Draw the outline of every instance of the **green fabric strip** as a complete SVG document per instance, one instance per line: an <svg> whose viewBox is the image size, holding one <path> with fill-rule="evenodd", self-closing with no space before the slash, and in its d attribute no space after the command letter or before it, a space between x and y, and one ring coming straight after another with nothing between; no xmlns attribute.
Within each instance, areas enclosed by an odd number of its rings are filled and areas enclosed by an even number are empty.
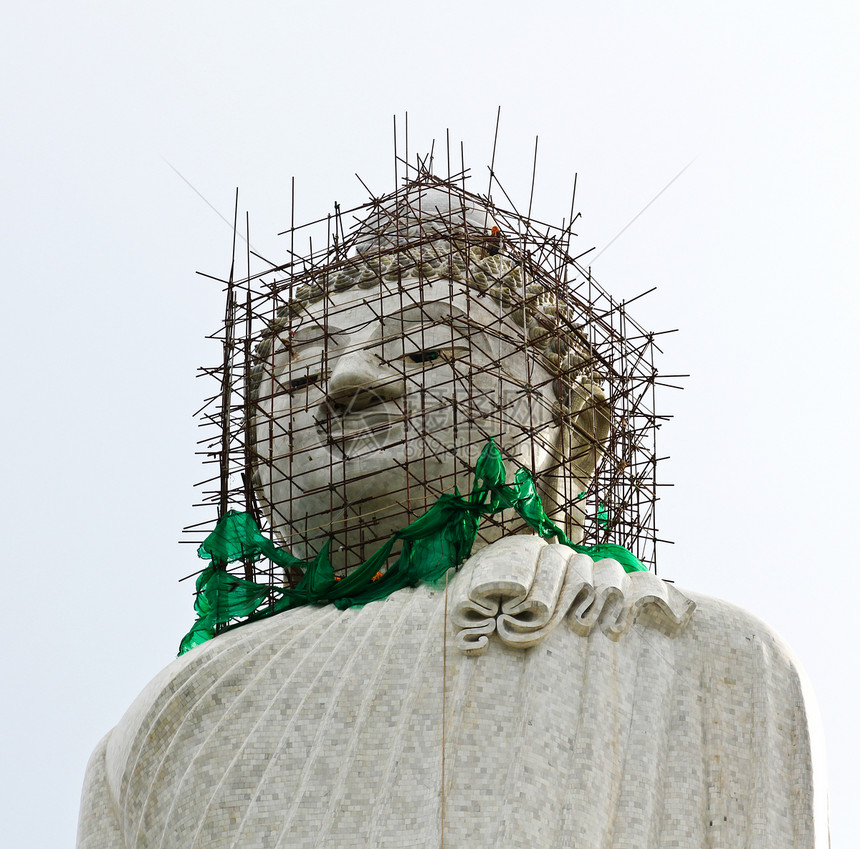
<svg viewBox="0 0 860 849"><path fill-rule="evenodd" d="M275 546L272 541L263 536L250 513L228 511L198 549L198 556L213 562L197 577L194 609L198 618L180 644L179 655L214 637L219 625L237 626L304 605L332 603L341 609L386 598L399 589L424 583L437 584L450 568L460 565L470 554L482 516L491 516L511 508L542 538L555 540L597 560L608 558L618 561L627 572L646 571L646 567L628 550L616 544L577 545L547 517L530 472L522 467L516 472L513 484L506 484L501 452L490 438L476 463L474 487L468 498L456 493L444 495L423 515L393 535L376 552L341 580L336 579L328 554L328 542L314 559L302 560ZM282 568L300 566L304 575L294 588L274 587L244 580L226 572L225 565L242 560L255 562L265 556ZM399 556L380 578L373 580L386 564L397 540L404 542Z"/></svg>

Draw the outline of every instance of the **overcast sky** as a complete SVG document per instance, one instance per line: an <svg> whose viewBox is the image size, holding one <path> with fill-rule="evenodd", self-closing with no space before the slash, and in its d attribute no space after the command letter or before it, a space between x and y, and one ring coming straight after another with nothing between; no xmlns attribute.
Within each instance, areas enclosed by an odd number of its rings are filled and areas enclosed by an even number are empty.
<svg viewBox="0 0 860 849"><path fill-rule="evenodd" d="M237 185L256 249L284 262L290 178L296 176L298 220L365 201L356 171L377 194L393 189L392 116L409 114L411 151L462 139L477 191L484 191L497 105L502 107L496 170L516 201L527 204L535 134L540 136L534 214L560 224L578 171L579 245L597 247L594 276L620 299L657 286L633 314L653 330L680 328L666 340L665 372L690 372L685 391L663 398L674 419L660 433L668 488L658 514L661 535L676 541L661 552L661 573L685 587L731 600L761 616L791 644L817 692L827 743L834 847L855 845L860 734L855 600L858 592L857 289L860 170L858 7L851 2L595 3L566 2L304 3L35 3L6 9L2 40L2 184L5 269L1 317L5 376L3 427L4 684L0 802L5 846L73 846L82 779L88 754L152 676L172 659L193 618L191 585L176 580L198 568L193 548L176 544L183 526L195 520L193 483L205 477L193 453L198 435L192 416L209 387L194 377L196 366L218 361L217 344L204 339L224 314L219 286L194 273L228 274L231 232L206 201L229 218Z"/></svg>

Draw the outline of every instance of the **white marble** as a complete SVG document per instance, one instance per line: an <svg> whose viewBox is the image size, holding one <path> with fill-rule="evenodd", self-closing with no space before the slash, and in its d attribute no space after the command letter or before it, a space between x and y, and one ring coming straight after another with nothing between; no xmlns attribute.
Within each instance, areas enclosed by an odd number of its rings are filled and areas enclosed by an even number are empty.
<svg viewBox="0 0 860 849"><path fill-rule="evenodd" d="M661 580L651 572L626 573L618 562L607 558L594 564L591 558L560 544L549 544L536 536L514 536L500 540L476 553L465 566L451 601L451 616L455 629L455 644L467 654L483 654L488 647L490 634L496 633L505 644L525 649L537 645L565 618L576 633L586 635L597 626L610 639L618 640L646 609L668 634L687 625L696 604L672 585Z"/></svg>
<svg viewBox="0 0 860 849"><path fill-rule="evenodd" d="M826 846L826 817L813 815L821 807L803 678L790 651L766 625L737 607L676 588L649 573L627 575L616 561L592 559L534 537L491 531L446 588L403 590L360 609L302 608L227 632L174 661L150 684L96 750L88 768L81 808L78 849L311 849L446 847L450 849L623 849L806 849ZM325 304L312 286L274 322L255 376L257 487L276 527L297 554L307 554L332 534L334 561L382 537L456 485L467 491L476 455L491 433L508 457L535 471L548 507L569 502L572 528L582 518L576 497L592 476L609 426L605 395L575 336L553 350L538 344L563 305L535 301L537 325L510 298L532 286L504 256L483 256L488 217L430 194L379 235L387 247L422 223L444 236L438 256L426 246L375 258L369 236L351 267L332 274ZM445 253L455 242L464 248L458 259Z"/></svg>
<svg viewBox="0 0 860 849"><path fill-rule="evenodd" d="M552 847L745 847L749 849L826 846L815 838L812 750L802 680L791 652L765 624L730 604L682 591L666 604L692 613L677 623L659 603L645 604L618 635L597 627L585 628L574 608L536 644L527 649L493 637L479 656L466 655L458 644L454 605L473 588L482 564L471 562L443 589L404 590L361 609L304 608L227 633L179 658L151 683L92 757L83 801L78 849L261 847L425 847L442 845L478 849ZM510 586L497 574L500 596L515 601L523 572L514 564ZM595 588L613 583L596 577L601 570L575 558Z"/></svg>

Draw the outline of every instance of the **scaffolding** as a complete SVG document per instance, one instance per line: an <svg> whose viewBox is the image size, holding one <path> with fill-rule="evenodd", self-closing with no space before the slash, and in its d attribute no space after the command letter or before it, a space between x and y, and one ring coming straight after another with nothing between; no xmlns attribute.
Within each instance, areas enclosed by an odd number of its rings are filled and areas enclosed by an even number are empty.
<svg viewBox="0 0 860 849"><path fill-rule="evenodd" d="M347 575L397 530L418 518L444 493L468 492L476 459L490 438L499 446L511 475L519 466L531 470L548 515L577 543L621 545L656 572L659 539L655 508L659 498L657 432L665 419L656 409L658 338L635 321L627 307L601 287L573 249L575 184L569 217L558 227L541 221L516 209L492 169L488 193L474 192L466 167L442 177L433 173L432 155L411 164L395 155L395 189L345 211L335 204L332 212L306 224L289 223L287 262L252 272L250 247L245 247L245 275L237 274L235 213L233 264L224 285L226 301L223 324L211 337L222 345L219 364L199 370L215 384L198 415L203 434L198 448L212 474L198 484L206 518L186 528L187 541L199 544L229 510L248 512L269 539L305 560L327 543L336 574ZM295 586L302 573L260 558L216 566L272 589ZM513 509L486 520L478 532L478 545L528 529Z"/></svg>

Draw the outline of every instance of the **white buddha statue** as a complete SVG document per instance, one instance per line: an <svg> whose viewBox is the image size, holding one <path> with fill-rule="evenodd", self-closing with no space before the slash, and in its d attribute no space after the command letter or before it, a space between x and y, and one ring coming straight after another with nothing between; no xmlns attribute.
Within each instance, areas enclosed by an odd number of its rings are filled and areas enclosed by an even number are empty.
<svg viewBox="0 0 860 849"><path fill-rule="evenodd" d="M476 849L554 847L737 847L777 849L826 845L826 821L818 816L811 741L801 675L790 651L766 625L733 605L680 590L647 571L627 571L614 559L597 559L534 534L511 510L481 526L471 557L441 585L406 588L362 607L304 606L224 632L174 660L152 681L92 755L83 792L78 849L202 849L212 847L451 847ZM445 493L470 490L477 454L492 437L509 466L532 469L547 511L575 542L582 536L584 493L605 447L611 414L584 335L564 322L561 307L535 287L523 266L501 252L487 211L445 191L422 190L404 203L380 207L359 236L351 262L303 289L267 331L253 381L257 492L273 533L299 557L309 558L330 538L333 566L346 572Z"/></svg>

